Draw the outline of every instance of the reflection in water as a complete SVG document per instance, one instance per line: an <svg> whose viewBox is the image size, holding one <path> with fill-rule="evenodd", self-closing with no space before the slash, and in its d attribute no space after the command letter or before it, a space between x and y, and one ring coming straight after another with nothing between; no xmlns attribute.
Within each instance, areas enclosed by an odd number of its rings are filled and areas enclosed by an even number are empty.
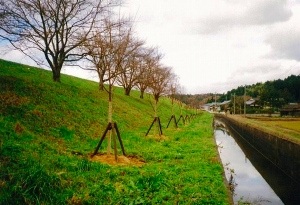
<svg viewBox="0 0 300 205"><path fill-rule="evenodd" d="M215 138L219 148L218 148L220 155L225 171L226 177L230 185L231 190L233 193L234 202L238 204L238 201L249 202L253 204L270 204L275 205L284 204L281 200L253 165L249 159L244 153L235 140L226 129L215 129Z"/></svg>
<svg viewBox="0 0 300 205"><path fill-rule="evenodd" d="M238 184L235 182L235 178L234 178L232 173L231 173L228 181L229 187L230 190L232 195L235 195L235 189Z"/></svg>

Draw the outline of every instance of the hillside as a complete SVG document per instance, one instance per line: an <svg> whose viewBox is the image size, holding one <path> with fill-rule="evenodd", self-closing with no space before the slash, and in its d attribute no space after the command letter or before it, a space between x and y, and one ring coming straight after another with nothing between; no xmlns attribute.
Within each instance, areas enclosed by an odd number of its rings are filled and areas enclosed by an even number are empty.
<svg viewBox="0 0 300 205"><path fill-rule="evenodd" d="M52 82L51 72L36 68L11 62L0 60L0 204L150 204L154 203L163 204L201 204L205 203L214 204L229 204L228 193L223 181L223 170L219 161L211 125L213 116L207 113L203 113L186 125L180 124L179 129L171 128L165 129L171 114L171 103L167 97L160 100L159 112L165 137L154 137L151 130L152 136L144 136L153 119L153 112L148 97L140 100L138 91L132 92L131 96L124 96L122 88L115 88L113 103L114 110L113 119L117 122L127 155L132 156L146 163L142 166L113 166L90 160L90 156L93 152L107 124L107 93L99 91L97 83L65 75L61 77L62 84ZM105 140L100 152L105 153L107 144ZM175 111L177 118L181 114L177 105ZM184 115L190 115L193 111L184 111Z"/></svg>

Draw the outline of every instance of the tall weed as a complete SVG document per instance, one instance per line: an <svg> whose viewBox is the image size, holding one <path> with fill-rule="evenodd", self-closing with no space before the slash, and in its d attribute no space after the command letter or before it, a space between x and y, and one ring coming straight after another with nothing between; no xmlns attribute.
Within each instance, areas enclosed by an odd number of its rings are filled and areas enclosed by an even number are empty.
<svg viewBox="0 0 300 205"><path fill-rule="evenodd" d="M61 193L62 186L61 185L60 178L56 175L52 173L47 172L43 165L32 160L23 160L22 162L14 165L13 168L7 168L3 171L1 171L1 180L5 181L5 185L2 190L3 192L1 195L0 202L3 204L55 204L63 202L58 198Z"/></svg>

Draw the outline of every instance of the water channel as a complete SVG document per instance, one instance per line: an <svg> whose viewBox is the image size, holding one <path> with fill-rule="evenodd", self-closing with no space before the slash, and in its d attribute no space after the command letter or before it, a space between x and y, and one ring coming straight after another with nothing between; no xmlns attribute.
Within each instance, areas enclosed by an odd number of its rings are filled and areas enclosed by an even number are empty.
<svg viewBox="0 0 300 205"><path fill-rule="evenodd" d="M265 158L254 148L238 134L226 127L226 125L221 121L215 119L215 127L214 131L215 135L215 139L218 146L218 149L224 168L225 175L233 193L233 198L235 205L240 201L258 205L259 204L263 205L266 204L274 205L291 204L293 205L300 204L300 186L274 165Z"/></svg>

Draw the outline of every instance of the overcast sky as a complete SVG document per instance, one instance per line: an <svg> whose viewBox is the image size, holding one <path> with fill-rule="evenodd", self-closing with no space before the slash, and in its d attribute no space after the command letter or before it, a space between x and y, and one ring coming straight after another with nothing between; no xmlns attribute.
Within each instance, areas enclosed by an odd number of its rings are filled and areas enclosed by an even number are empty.
<svg viewBox="0 0 300 205"><path fill-rule="evenodd" d="M160 50L165 56L162 62L167 66L172 67L175 73L179 76L181 85L185 87L185 92L191 94L212 92L223 93L242 85L278 79L283 79L292 74L300 75L300 0L211 0L207 1L191 0L184 1L180 0L125 0L122 12L129 14L135 18L135 30L138 37L145 40L149 46L158 46ZM22 56L7 54L1 56L9 60L22 61ZM84 71L76 70L78 76L87 76ZM76 75L73 70L63 69L65 73Z"/></svg>
<svg viewBox="0 0 300 205"><path fill-rule="evenodd" d="M186 1L178 0L127 0L124 6L135 18L135 26L138 36L146 40L149 45L158 46L165 55L164 64L173 67L175 73L180 77L180 81L187 93L226 92L241 85L250 84L287 77L292 74L300 75L300 1L292 0L288 1L280 0L211 0L207 1L191 0Z"/></svg>

